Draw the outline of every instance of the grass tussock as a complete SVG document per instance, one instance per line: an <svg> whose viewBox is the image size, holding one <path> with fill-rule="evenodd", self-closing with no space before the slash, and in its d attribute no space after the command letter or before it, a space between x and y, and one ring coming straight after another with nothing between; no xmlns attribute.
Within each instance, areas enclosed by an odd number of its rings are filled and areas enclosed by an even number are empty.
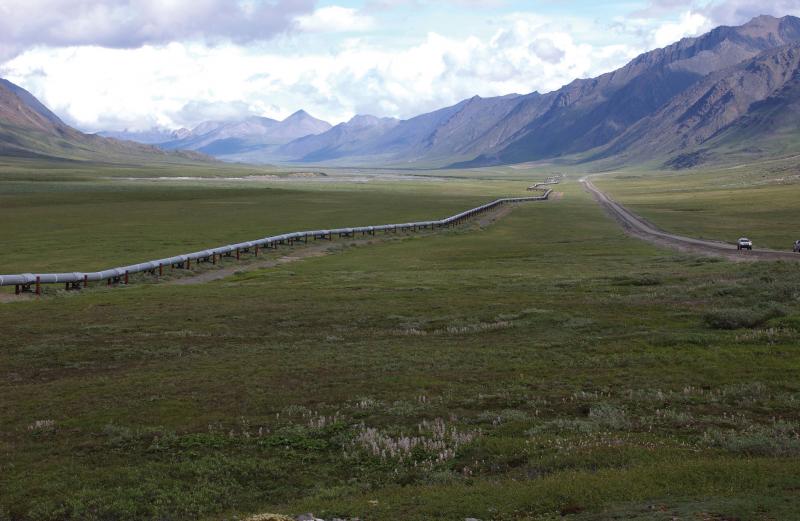
<svg viewBox="0 0 800 521"><path fill-rule="evenodd" d="M787 312L783 306L773 305L749 308L733 308L721 309L710 311L704 315L704 319L708 326L714 329L727 330L733 330L747 328L754 328L765 325L770 320L776 318L785 316Z"/></svg>

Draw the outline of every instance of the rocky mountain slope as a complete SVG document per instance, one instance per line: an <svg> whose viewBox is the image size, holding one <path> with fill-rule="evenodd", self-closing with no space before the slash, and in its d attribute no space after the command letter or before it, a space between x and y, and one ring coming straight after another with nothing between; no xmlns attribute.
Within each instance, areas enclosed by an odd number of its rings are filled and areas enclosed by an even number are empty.
<svg viewBox="0 0 800 521"><path fill-rule="evenodd" d="M640 161L655 156L668 156L673 166L691 166L701 161L710 151L701 149L712 142L717 146L752 146L782 132L800 131L799 107L800 101L800 43L772 49L733 67L711 74L672 100L654 114L638 122L596 157L616 157L621 161Z"/></svg>

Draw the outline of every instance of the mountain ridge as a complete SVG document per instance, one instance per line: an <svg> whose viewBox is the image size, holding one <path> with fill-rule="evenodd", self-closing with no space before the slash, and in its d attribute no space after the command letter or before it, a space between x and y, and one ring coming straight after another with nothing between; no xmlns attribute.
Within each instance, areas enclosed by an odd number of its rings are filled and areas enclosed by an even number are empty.
<svg viewBox="0 0 800 521"><path fill-rule="evenodd" d="M26 90L5 79L0 79L0 155L19 157L24 157L105 161L140 161L144 160L168 162L205 161L213 161L210 157L192 152L168 152L156 147L89 134L85 134L67 125L43 104Z"/></svg>
<svg viewBox="0 0 800 521"><path fill-rule="evenodd" d="M795 81L800 34L800 18L759 16L740 26L720 26L700 36L684 39L667 46L642 53L620 68L592 78L576 79L552 92L520 94L483 98L477 95L450 106L402 120L360 114L334 127L300 109L282 121L254 115L237 121L210 121L172 135L173 139L157 145L167 150L188 149L207 153L229 161L338 164L344 166L371 164L434 167L471 167L553 160L576 162L604 161L616 164L657 160L673 166L690 166L710 159L715 146L737 149L737 140L762 140L769 136L789 142L800 130L789 115L799 114L800 80ZM54 136L75 137L64 123L31 96L6 88L6 119ZM775 151L776 147L765 142L749 150Z"/></svg>

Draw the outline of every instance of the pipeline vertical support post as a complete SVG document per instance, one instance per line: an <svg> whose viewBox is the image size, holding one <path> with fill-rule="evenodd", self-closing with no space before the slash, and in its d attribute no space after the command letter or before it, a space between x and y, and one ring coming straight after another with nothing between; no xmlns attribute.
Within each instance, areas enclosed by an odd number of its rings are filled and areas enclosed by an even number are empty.
<svg viewBox="0 0 800 521"><path fill-rule="evenodd" d="M15 295L19 295L21 292L20 286L21 285L17 284L15 286Z"/></svg>
<svg viewBox="0 0 800 521"><path fill-rule="evenodd" d="M112 284L112 278L109 278L107 281L107 285L110 287Z"/></svg>
<svg viewBox="0 0 800 521"><path fill-rule="evenodd" d="M216 253L213 253L212 256L212 264L215 265L217 264L217 258Z"/></svg>
<svg viewBox="0 0 800 521"><path fill-rule="evenodd" d="M186 268L187 270L191 269L191 259L189 258L187 258L186 263Z"/></svg>
<svg viewBox="0 0 800 521"><path fill-rule="evenodd" d="M124 284L127 285L129 284L129 273L126 269L124 277Z"/></svg>
<svg viewBox="0 0 800 521"><path fill-rule="evenodd" d="M84 274L83 283L83 288L87 288L88 286L88 275Z"/></svg>
<svg viewBox="0 0 800 521"><path fill-rule="evenodd" d="M254 255L256 257L258 257L259 253L259 245L257 245L255 246Z"/></svg>
<svg viewBox="0 0 800 521"><path fill-rule="evenodd" d="M159 276L163 276L163 264L161 263L159 263Z"/></svg>
<svg viewBox="0 0 800 521"><path fill-rule="evenodd" d="M37 276L36 279L36 296L41 295L41 280L40 276Z"/></svg>
<svg viewBox="0 0 800 521"><path fill-rule="evenodd" d="M236 257L237 261L240 260L240 251L237 247L236 252Z"/></svg>

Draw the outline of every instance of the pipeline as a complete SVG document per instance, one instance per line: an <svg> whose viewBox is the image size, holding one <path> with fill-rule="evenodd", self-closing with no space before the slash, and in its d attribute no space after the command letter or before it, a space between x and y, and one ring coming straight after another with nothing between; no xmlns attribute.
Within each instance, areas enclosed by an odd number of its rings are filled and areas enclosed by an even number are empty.
<svg viewBox="0 0 800 521"><path fill-rule="evenodd" d="M563 178L563 174L557 174L546 177L545 181L537 183L527 188L528 191L540 190L549 185L555 185L560 183L562 178Z"/></svg>
<svg viewBox="0 0 800 521"><path fill-rule="evenodd" d="M260 249L277 248L279 245L311 240L331 240L335 234L339 237L352 237L359 233L363 235L373 235L377 232L417 231L419 229L430 229L454 226L500 205L520 202L548 200L552 190L547 188L541 196L502 198L440 220L403 223L372 226L294 232L262 238L257 240L228 245L187 254L93 272L78 272L0 275L0 286L14 286L17 294L26 291L34 291L39 295L43 284L64 284L67 289L78 289L88 286L89 282L107 281L109 285L123 282L127 284L130 275L141 273L162 274L165 266L189 269L192 263L211 262L216 263L218 258L236 256L253 251L258 255Z"/></svg>

